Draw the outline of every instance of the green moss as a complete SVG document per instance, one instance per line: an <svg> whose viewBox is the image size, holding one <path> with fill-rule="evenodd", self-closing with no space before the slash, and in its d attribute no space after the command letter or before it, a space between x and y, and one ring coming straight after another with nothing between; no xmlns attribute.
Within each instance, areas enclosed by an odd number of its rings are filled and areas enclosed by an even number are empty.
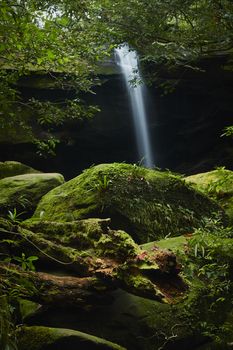
<svg viewBox="0 0 233 350"><path fill-rule="evenodd" d="M35 232L42 232L47 236L52 238L55 236L60 237L61 239L65 236L70 236L74 233L80 232L80 233L88 235L93 236L93 238L98 238L103 231L107 231L108 227L110 224L110 219L89 218L89 219L80 220L69 222L63 222L49 221L39 220L35 218L31 218L21 223L21 225Z"/></svg>
<svg viewBox="0 0 233 350"><path fill-rule="evenodd" d="M22 321L27 317L32 315L37 311L40 306L38 303L32 302L32 301L19 298L18 297L18 302L20 313L21 319L22 317Z"/></svg>
<svg viewBox="0 0 233 350"><path fill-rule="evenodd" d="M64 223L60 222L39 221L34 219L29 219L21 223L21 227L28 229L34 232L30 234L37 233L36 238L41 246L44 239L48 240L50 242L51 240L59 246L62 250L69 249L71 250L75 248L81 256L84 256L90 254L90 250L93 250L92 255L97 256L102 256L113 257L119 260L129 258L138 254L140 250L138 246L126 232L118 230L118 231L109 229L110 219L103 219L92 218L88 219ZM30 233L26 231L28 236ZM42 245L46 247L46 243Z"/></svg>
<svg viewBox="0 0 233 350"><path fill-rule="evenodd" d="M126 349L118 345L101 338L96 337L82 332L66 329L55 328L36 326L30 327L23 327L19 328L17 332L18 340L18 344L19 350L47 350L66 349L73 350L77 349L81 347L82 350L126 350Z"/></svg>
<svg viewBox="0 0 233 350"><path fill-rule="evenodd" d="M186 182L193 185L196 188L203 193L207 195L211 198L216 200L222 207L226 212L229 218L231 223L233 223L233 172L224 168L219 168L213 171L202 173L190 176L185 179Z"/></svg>
<svg viewBox="0 0 233 350"><path fill-rule="evenodd" d="M57 335L56 333L52 333L50 328L46 327L41 328L39 327L27 328L29 327L25 327L18 329L18 332L17 336L19 344L18 343L19 349L27 349L36 350L43 349L43 344L49 345L53 343L57 339Z"/></svg>
<svg viewBox="0 0 233 350"><path fill-rule="evenodd" d="M165 297L163 293L161 293L160 288L156 288L156 285L151 282L147 277L139 273L135 274L127 274L125 275L125 279L123 278L124 282L125 280L126 289L130 290L132 294L135 291L137 295L142 295L142 296L158 300L161 302L167 302Z"/></svg>
<svg viewBox="0 0 233 350"><path fill-rule="evenodd" d="M146 250L149 251L155 247L153 246L157 246L162 249L169 249L175 252L178 251L182 251L184 250L184 246L187 245L188 240L187 237L183 236L177 236L179 237L174 237L161 240L160 241L152 242L145 244L141 245L141 248Z"/></svg>
<svg viewBox="0 0 233 350"><path fill-rule="evenodd" d="M163 348L166 349L189 349L191 343L194 348L203 343L204 337L201 333L200 325L210 314L214 322L215 318L215 313L209 310L211 302L202 301L204 296L203 294L204 290L196 288L188 297L183 299L180 303L173 305L162 303L137 296L120 291L115 292L118 298L115 303L114 308L111 312L111 322L108 329L108 320L103 320L103 325L111 335L111 339L115 337L115 339L123 334L125 338L123 343L128 349L127 345L131 343L130 349L138 349L147 350ZM219 327L219 320L215 322Z"/></svg>
<svg viewBox="0 0 233 350"><path fill-rule="evenodd" d="M107 235L101 235L100 239L96 242L94 243L95 247L100 255L107 256L111 256L116 257L121 260L125 258L128 259L131 257L135 257L138 253L139 255L140 250L138 246L129 235L125 232L120 230L116 231L114 230L110 230Z"/></svg>
<svg viewBox="0 0 233 350"><path fill-rule="evenodd" d="M31 173L40 173L40 172L28 166L16 161L6 161L4 162L0 162L0 179L2 179L8 177L19 175Z"/></svg>
<svg viewBox="0 0 233 350"><path fill-rule="evenodd" d="M86 275L89 267L90 262L84 260L83 257L84 250L79 250L69 246L63 244L57 240L53 239L50 240L46 239L42 233L34 233L30 231L23 228L19 228L19 233L22 240L23 250L27 256L34 255L38 255L39 259L44 261L48 264L51 264L51 262L57 262L61 267L63 262L67 269L75 271L79 275ZM15 248L15 253L20 254L21 247L19 243L19 249ZM89 252L90 256L94 255L92 251L92 253ZM33 241L33 244L29 243Z"/></svg>
<svg viewBox="0 0 233 350"><path fill-rule="evenodd" d="M23 212L31 212L35 207L43 195L45 194L53 188L58 186L62 184L64 180L63 176L59 174L31 174L26 174L9 177L4 178L0 180L0 190L1 194L0 199L0 214L7 215L8 211L16 208L18 213Z"/></svg>
<svg viewBox="0 0 233 350"><path fill-rule="evenodd" d="M39 218L42 211L44 220L68 221L93 217L112 218L112 228L122 229L130 233L135 240L139 242L144 243L169 234L177 235L183 232L189 232L193 227L197 227L201 225L201 219L206 216L211 216L214 211L218 211L219 207L205 196L194 190L189 188L180 177L171 174L167 172L163 172L147 169L133 165L121 163L115 163L111 164L102 164L86 170L79 176L71 180L58 188L51 191L42 199L38 206L33 218Z"/></svg>

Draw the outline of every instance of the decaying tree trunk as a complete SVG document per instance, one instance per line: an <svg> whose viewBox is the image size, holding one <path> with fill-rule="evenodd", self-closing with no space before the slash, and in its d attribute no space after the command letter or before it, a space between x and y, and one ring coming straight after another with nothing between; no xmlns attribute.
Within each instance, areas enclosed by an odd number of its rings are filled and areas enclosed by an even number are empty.
<svg viewBox="0 0 233 350"><path fill-rule="evenodd" d="M65 306L70 305L84 307L88 307L88 305L93 305L99 300L104 298L104 294L109 290L114 288L114 286L109 284L104 284L104 282L95 277L84 277L82 278L70 276L58 276L40 272L25 271L21 268L13 264L5 263L0 263L0 282L5 290L12 290L14 295L18 295L22 297L39 303L43 305L50 305Z"/></svg>
<svg viewBox="0 0 233 350"><path fill-rule="evenodd" d="M186 285L179 276L180 267L177 263L175 255L170 251L162 250L155 246L150 252L142 250L126 232L110 230L106 225L105 229L98 227L99 231L94 232L90 230L85 233L85 245L83 235L76 231L71 233L71 228L67 234L67 225L63 224L64 235L49 238L45 233L36 233L18 226L14 232L1 228L2 247L8 250L8 254L20 255L22 251L27 256L38 255L40 263L52 264L65 271L65 277L42 272L25 271L13 264L1 263L0 270L1 282L6 290L14 290L26 298L45 304L50 305L62 303L84 307L88 305L93 305L109 291L120 287L134 294L163 302L164 301L171 303L181 298L186 289ZM15 239L12 247L6 242L10 235ZM94 219L100 227L99 219Z"/></svg>

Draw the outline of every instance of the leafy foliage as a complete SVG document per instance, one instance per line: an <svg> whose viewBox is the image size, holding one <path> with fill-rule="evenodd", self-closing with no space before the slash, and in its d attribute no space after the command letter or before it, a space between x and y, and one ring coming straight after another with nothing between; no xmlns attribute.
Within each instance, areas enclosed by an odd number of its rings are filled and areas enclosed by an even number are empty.
<svg viewBox="0 0 233 350"><path fill-rule="evenodd" d="M34 262L39 259L38 258L37 256L32 256L26 257L25 253L22 253L21 256L13 256L13 257L8 259L7 261L9 262L11 261L15 261L20 264L23 270L28 271L35 271L35 269Z"/></svg>
<svg viewBox="0 0 233 350"><path fill-rule="evenodd" d="M202 306L204 310L208 305L208 310L209 318L203 319L200 317L197 325L203 335L208 337L218 343L222 343L226 339L229 332L228 325L224 323L223 310L230 312L232 305L232 276L231 272L232 256L232 242L233 232L231 227L223 227L221 223L217 220L206 220L206 226L196 230L192 236L188 239L188 243L185 252L177 252L183 262L183 273L188 282L194 285L196 280L197 300L194 298L192 302L189 306L192 308L197 307L199 313Z"/></svg>
<svg viewBox="0 0 233 350"><path fill-rule="evenodd" d="M183 64L187 63L192 59L204 54L212 53L219 50L224 51L232 48L232 33L233 5L231 1L227 0L220 1L216 0L193 0L185 1L177 0L167 1L153 0L149 2L141 0L129 0L126 5L124 0L116 0L114 4L109 0L104 2L106 7L102 9L102 17L106 19L113 32L119 33L121 40L127 41L135 48L142 53L145 59L153 60L164 62L168 61L177 64L181 63Z"/></svg>
<svg viewBox="0 0 233 350"><path fill-rule="evenodd" d="M2 133L10 131L11 136L17 137L20 132L27 141L34 141L39 148L49 148L53 154L55 144L49 141L52 128L63 124L65 120L81 119L85 117L91 117L98 109L93 106L86 106L84 102L78 99L52 103L48 101L26 100L22 97L17 89L17 83L21 76L28 76L34 71L49 75L54 81L54 85L61 89L72 90L76 91L76 96L80 91L85 92L90 91L94 81L92 77L94 72L96 63L108 53L104 42L92 22L92 14L91 1L87 1L77 5L72 1L44 1L25 0L15 1L1 0L0 5L0 62L2 67L0 72L1 88L0 101L1 107L0 118ZM45 132L42 144L38 143L38 124Z"/></svg>
<svg viewBox="0 0 233 350"><path fill-rule="evenodd" d="M83 101L79 100L52 103L47 101L40 102L35 100L25 101L16 89L16 84L20 77L29 76L32 71L42 72L53 78L55 86L65 90L73 89L77 93L91 91L92 85L98 83L95 74L98 63L111 53L113 47L126 41L141 54L142 60L152 62L174 65L193 66L193 60L203 55L210 54L214 52L231 50L233 45L233 3L229 0L190 0L186 1L176 0L169 1L153 0L149 1L139 0L130 0L126 2L122 0L87 0L78 2L74 0L49 0L45 1L25 0L0 0L0 61L2 68L0 72L0 86L1 90L0 99L1 111L0 118L2 130L16 137L20 133L25 135L26 140L34 141L38 139L36 131L39 125L46 132L41 144L35 142L39 149L39 155L43 155L44 151L49 149L53 155L55 143L50 143L51 129L69 120L91 116L97 111L96 107L87 107Z"/></svg>
<svg viewBox="0 0 233 350"><path fill-rule="evenodd" d="M7 217L8 219L11 223L17 224L21 221L20 218L20 216L24 213L17 213L17 209L15 207L12 211L10 210L9 209Z"/></svg>

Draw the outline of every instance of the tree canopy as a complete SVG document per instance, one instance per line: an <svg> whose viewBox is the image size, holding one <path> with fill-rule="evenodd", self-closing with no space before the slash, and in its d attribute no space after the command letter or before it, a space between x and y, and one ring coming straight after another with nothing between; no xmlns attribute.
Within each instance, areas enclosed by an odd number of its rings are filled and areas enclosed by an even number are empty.
<svg viewBox="0 0 233 350"><path fill-rule="evenodd" d="M90 91L93 84L93 77L96 63L108 54L111 46L106 47L107 38L103 39L98 27L93 25L91 1L46 1L2 0L0 5L0 35L1 89L0 102L2 107L0 116L2 127L8 130L14 125L18 125L34 138L31 125L33 121L22 118L22 109L34 110L34 122L48 127L52 124L59 125L66 119L71 119L91 116L96 111L95 107L86 106L78 99L66 102L62 107L48 102L42 103L33 99L23 102L16 85L20 76L29 75L33 72L42 72L51 75L54 79L56 85L64 89L76 89L77 93ZM54 146L54 143L50 141L50 146Z"/></svg>
<svg viewBox="0 0 233 350"><path fill-rule="evenodd" d="M126 2L122 0L113 1L104 1L105 5L102 9L105 20L114 32L120 33L122 40L128 42L148 59L153 60L166 59L173 62L184 61L197 58L201 55L210 54L221 51L230 51L233 47L233 3L229 0L154 0L147 1L141 0L130 0Z"/></svg>
<svg viewBox="0 0 233 350"><path fill-rule="evenodd" d="M113 47L126 42L140 53L141 59L174 65L180 64L184 65L201 56L221 52L231 52L233 48L233 3L229 0L127 0L80 0L49 0L45 1L29 0L0 0L0 35L1 89L0 102L2 107L0 117L3 125L9 128L9 123L24 123L26 130L31 122L23 122L20 116L23 102L16 88L16 83L20 76L29 74L33 71L40 71L53 75L57 84L63 88L69 89L70 83L77 92L91 90L92 85L96 83L95 73L97 64L105 59L106 55L110 55ZM46 103L43 108L42 104L34 100L26 102L29 109L36 105L36 117L38 124L49 125L53 123L59 125L64 119L91 116L97 108L87 108L78 98L76 101L67 101L62 111L60 107Z"/></svg>

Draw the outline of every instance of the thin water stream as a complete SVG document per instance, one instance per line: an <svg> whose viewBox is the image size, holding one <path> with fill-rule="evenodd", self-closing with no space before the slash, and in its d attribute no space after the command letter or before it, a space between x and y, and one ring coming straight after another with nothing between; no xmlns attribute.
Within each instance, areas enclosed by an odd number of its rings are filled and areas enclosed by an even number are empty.
<svg viewBox="0 0 233 350"><path fill-rule="evenodd" d="M138 152L139 159L143 165L149 168L153 167L154 163L150 140L144 97L146 92L145 86L140 75L139 67L138 62L138 57L136 51L129 49L128 44L120 47L115 50L115 55L117 64L121 67L122 74L123 74L130 101L135 130Z"/></svg>

